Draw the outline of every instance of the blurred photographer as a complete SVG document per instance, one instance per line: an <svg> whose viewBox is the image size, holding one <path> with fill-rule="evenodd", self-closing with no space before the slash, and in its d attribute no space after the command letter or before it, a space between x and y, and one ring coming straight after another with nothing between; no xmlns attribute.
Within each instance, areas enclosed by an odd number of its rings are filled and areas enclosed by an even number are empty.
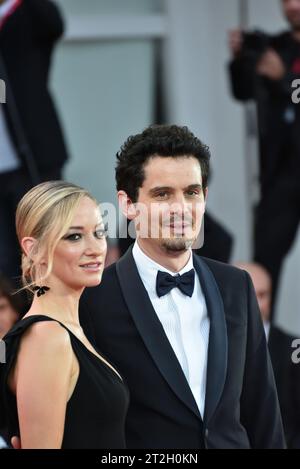
<svg viewBox="0 0 300 469"><path fill-rule="evenodd" d="M300 0L280 0L284 14L290 26L289 30L276 35L270 35L257 31L250 33L237 30L229 32L229 42L232 58L229 68L232 93L235 98L242 101L255 100L257 107L260 167L261 198L256 211L255 236L255 249L254 258L271 273L273 286L273 307L282 264L294 241L300 218L300 106L292 102L292 81L300 77Z"/></svg>
<svg viewBox="0 0 300 469"><path fill-rule="evenodd" d="M4 276L0 274L0 341L6 334L20 318L21 314L20 314L24 306L21 301L19 296L13 294L14 289L8 280ZM3 425L3 422L0 414L0 449L6 448L8 439L7 430ZM0 367L2 362L0 360Z"/></svg>
<svg viewBox="0 0 300 469"><path fill-rule="evenodd" d="M14 281L20 274L20 261L19 250L15 232L15 209L21 197L34 185L42 181L62 178L62 170L68 157L61 126L49 88L49 79L53 51L64 30L63 19L56 3L49 0L0 0L0 78L6 82L6 104L0 104L0 271Z"/></svg>

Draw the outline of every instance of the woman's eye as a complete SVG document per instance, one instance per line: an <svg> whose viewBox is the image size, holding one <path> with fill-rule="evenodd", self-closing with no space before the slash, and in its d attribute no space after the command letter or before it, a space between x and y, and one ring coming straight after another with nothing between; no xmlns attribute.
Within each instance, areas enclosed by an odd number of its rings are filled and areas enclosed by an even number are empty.
<svg viewBox="0 0 300 469"><path fill-rule="evenodd" d="M96 238L100 239L104 238L107 234L108 229L108 225L106 224L103 228L96 230L95 234Z"/></svg>
<svg viewBox="0 0 300 469"><path fill-rule="evenodd" d="M77 233L73 233L75 234L67 235L64 239L72 241L79 241L77 240L81 239L81 234Z"/></svg>

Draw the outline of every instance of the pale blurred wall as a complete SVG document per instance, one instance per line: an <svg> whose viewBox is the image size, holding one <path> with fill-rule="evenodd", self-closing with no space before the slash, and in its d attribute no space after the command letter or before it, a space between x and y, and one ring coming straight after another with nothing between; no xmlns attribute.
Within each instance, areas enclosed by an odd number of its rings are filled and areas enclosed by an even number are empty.
<svg viewBox="0 0 300 469"><path fill-rule="evenodd" d="M72 33L72 39L61 42L56 51L53 72L52 86L63 122L70 151L71 158L66 168L65 177L90 189L100 201L115 202L115 190L114 177L115 155L123 141L130 134L152 123L153 113L154 71L153 65L154 55L153 41L145 39L117 38L104 39L90 36L89 23L99 21L100 29L106 17L111 23L115 14L117 21L126 20L126 16L139 15L146 16L157 11L157 2L153 0L85 0L60 0L56 2L62 7L66 22L67 34ZM86 24L86 38L76 39L77 30L82 35L82 24Z"/></svg>

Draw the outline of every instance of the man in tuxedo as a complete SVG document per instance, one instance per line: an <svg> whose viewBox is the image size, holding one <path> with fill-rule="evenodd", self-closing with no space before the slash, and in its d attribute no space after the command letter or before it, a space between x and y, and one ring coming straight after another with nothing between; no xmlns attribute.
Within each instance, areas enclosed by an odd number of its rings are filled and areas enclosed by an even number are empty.
<svg viewBox="0 0 300 469"><path fill-rule="evenodd" d="M285 433L288 449L300 449L300 364L293 363L292 356L293 349L292 346L293 341L298 338L286 333L280 328L270 323L271 301L272 286L270 274L261 265L254 263L241 263L236 265L248 272L252 280L257 298L268 344L273 368Z"/></svg>
<svg viewBox="0 0 300 469"><path fill-rule="evenodd" d="M127 448L282 448L284 444L280 412L264 333L253 288L248 274L231 266L193 255L191 248L200 231L206 201L210 154L208 148L186 128L174 126L153 126L128 139L117 155L116 179L120 205L125 215L136 223L137 241L119 261L106 269L100 286L85 291L81 302L80 315L82 325L99 350L115 364L128 385L131 397L126 426Z"/></svg>
<svg viewBox="0 0 300 469"><path fill-rule="evenodd" d="M12 278L20 274L20 258L15 232L15 209L20 198L36 183L53 179L61 179L62 169L67 157L67 153L59 121L48 87L48 82L53 48L63 32L63 22L57 6L51 0L0 0L0 78L5 81L7 90L6 103L0 105L0 269L5 275Z"/></svg>

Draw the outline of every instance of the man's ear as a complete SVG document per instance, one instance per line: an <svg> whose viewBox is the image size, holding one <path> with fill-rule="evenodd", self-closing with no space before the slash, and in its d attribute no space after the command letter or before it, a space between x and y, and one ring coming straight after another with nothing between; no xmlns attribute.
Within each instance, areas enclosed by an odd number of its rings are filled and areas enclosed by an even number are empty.
<svg viewBox="0 0 300 469"><path fill-rule="evenodd" d="M21 246L24 253L30 258L32 258L33 253L36 242L35 238L31 237L24 237L21 241Z"/></svg>
<svg viewBox="0 0 300 469"><path fill-rule="evenodd" d="M208 188L207 186L204 190L203 188L203 191L205 202L207 201L208 193Z"/></svg>
<svg viewBox="0 0 300 469"><path fill-rule="evenodd" d="M118 191L118 198L119 206L122 212L127 219L132 220L136 217L137 213L136 214L136 209L134 204L128 196L126 192L121 190L122 191Z"/></svg>
<svg viewBox="0 0 300 469"><path fill-rule="evenodd" d="M204 211L205 213L206 206L208 195L208 187L205 187L207 188L203 189L204 198L204 202L205 206Z"/></svg>

